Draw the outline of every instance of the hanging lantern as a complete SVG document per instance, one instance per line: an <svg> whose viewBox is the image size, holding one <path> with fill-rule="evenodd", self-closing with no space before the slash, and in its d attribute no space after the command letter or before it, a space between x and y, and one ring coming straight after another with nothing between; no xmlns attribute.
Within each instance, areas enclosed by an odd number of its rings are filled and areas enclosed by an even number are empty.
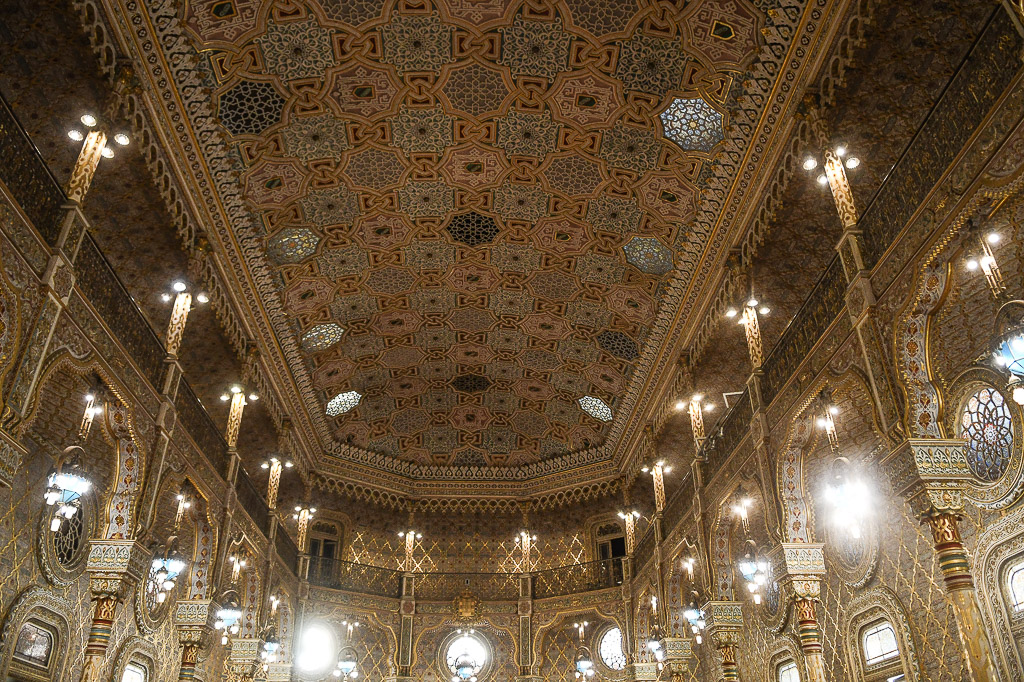
<svg viewBox="0 0 1024 682"><path fill-rule="evenodd" d="M336 670L334 674L337 677L345 677L354 679L358 676L357 667L357 657L355 649L350 646L346 646L340 652Z"/></svg>
<svg viewBox="0 0 1024 682"><path fill-rule="evenodd" d="M996 315L995 358L997 365L1009 372L1011 376L1008 387L1014 401L1024 406L1024 301L1012 300L1003 304Z"/></svg>
<svg viewBox="0 0 1024 682"><path fill-rule="evenodd" d="M577 650L575 658L575 675L577 679L583 679L595 676L594 663L590 651L587 647L580 645Z"/></svg>
<svg viewBox="0 0 1024 682"><path fill-rule="evenodd" d="M697 592L693 590L688 606L684 612L684 616L690 625L696 644L702 644L702 633L706 626L705 614L699 605Z"/></svg>
<svg viewBox="0 0 1024 682"><path fill-rule="evenodd" d="M49 529L54 532L59 531L64 520L73 518L82 505L81 497L91 489L91 483L81 470L77 462L82 450L81 446L73 445L65 449L48 475L44 498L46 505L54 508ZM71 462L65 461L71 458Z"/></svg>

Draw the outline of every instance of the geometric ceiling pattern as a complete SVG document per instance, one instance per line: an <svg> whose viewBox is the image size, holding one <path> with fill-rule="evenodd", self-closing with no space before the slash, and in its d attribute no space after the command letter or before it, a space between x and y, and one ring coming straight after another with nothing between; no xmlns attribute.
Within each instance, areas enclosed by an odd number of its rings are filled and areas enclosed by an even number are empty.
<svg viewBox="0 0 1024 682"><path fill-rule="evenodd" d="M181 19L214 89L214 112L229 147L239 158L242 191L264 234L260 258L271 270L274 288L303 354L291 372L311 376L318 412L338 442L420 464L523 465L602 443L645 341L679 245L694 214L707 167L725 133L723 115L730 86L756 53L763 13L745 0L704 0L667 20L654 7L616 0L568 0L564 3L493 0L393 1L355 0L261 3L256 0L205 0L183 3Z"/></svg>

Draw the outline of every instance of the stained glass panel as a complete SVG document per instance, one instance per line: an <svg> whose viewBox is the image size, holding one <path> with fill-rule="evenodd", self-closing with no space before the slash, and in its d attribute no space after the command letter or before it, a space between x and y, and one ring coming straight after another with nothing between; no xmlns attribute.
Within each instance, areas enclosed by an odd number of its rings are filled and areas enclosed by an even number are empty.
<svg viewBox="0 0 1024 682"><path fill-rule="evenodd" d="M971 396L964 407L960 421L961 435L966 441L969 465L976 477L984 481L995 481L1001 477L1009 464L1013 443L1013 423L1009 410L1001 393L991 388L985 388L978 391Z"/></svg>
<svg viewBox="0 0 1024 682"><path fill-rule="evenodd" d="M623 650L621 629L617 627L613 627L606 631L601 638L599 645L599 654L604 665L613 670L621 670L625 668L626 662L625 656Z"/></svg>
<svg viewBox="0 0 1024 682"><path fill-rule="evenodd" d="M611 421L613 417L613 413L607 404L601 399L589 395L577 399L581 409L591 416L602 421Z"/></svg>
<svg viewBox="0 0 1024 682"><path fill-rule="evenodd" d="M708 152L724 139L722 115L701 98L688 99L679 98L674 100L660 116L666 136L685 150Z"/></svg>
<svg viewBox="0 0 1024 682"><path fill-rule="evenodd" d="M357 405L363 396L355 391L348 391L337 395L328 402L326 409L326 413L330 416L336 416L349 411Z"/></svg>

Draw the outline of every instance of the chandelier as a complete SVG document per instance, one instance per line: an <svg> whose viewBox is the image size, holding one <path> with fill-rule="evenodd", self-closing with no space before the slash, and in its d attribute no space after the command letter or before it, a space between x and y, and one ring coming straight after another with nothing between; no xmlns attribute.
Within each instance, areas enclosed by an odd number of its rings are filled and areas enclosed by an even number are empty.
<svg viewBox="0 0 1024 682"><path fill-rule="evenodd" d="M47 506L53 508L53 515L50 522L50 530L54 532L59 531L64 521L72 519L81 507L83 495L91 489L91 483L84 475L78 463L78 458L82 451L81 447L74 445L68 447L60 456L47 478L47 486L44 492L44 499Z"/></svg>
<svg viewBox="0 0 1024 682"><path fill-rule="evenodd" d="M585 629L589 623L585 621L573 623L578 633L579 643L574 657L575 679L582 680L592 677L596 674L593 658L589 648L584 645Z"/></svg>
<svg viewBox="0 0 1024 682"><path fill-rule="evenodd" d="M740 571L756 605L761 605L763 597L763 589L767 582L769 565L759 552L753 540L746 540L746 552L738 565Z"/></svg>
<svg viewBox="0 0 1024 682"><path fill-rule="evenodd" d="M151 565L151 576L156 593L155 597L158 604L164 602L175 586L177 579L186 566L186 562L176 548L176 537L172 536L162 555L154 558Z"/></svg>
<svg viewBox="0 0 1024 682"><path fill-rule="evenodd" d="M647 648L658 662L663 661L665 654L662 643L662 635L657 612L657 596L651 595L651 618L652 622L651 629L646 644Z"/></svg>
<svg viewBox="0 0 1024 682"><path fill-rule="evenodd" d="M699 593L695 590L691 592L691 597L687 606L684 612L684 616L690 625L695 641L698 645L702 643L702 633L706 626L706 620L704 611L699 606Z"/></svg>
<svg viewBox="0 0 1024 682"><path fill-rule="evenodd" d="M242 611L236 594L231 592L226 595L226 601L217 612L214 626L216 630L222 631L221 644L225 646L228 642L228 634L235 635L240 631L240 620L242 615Z"/></svg>
<svg viewBox="0 0 1024 682"><path fill-rule="evenodd" d="M360 626L359 622L346 620L341 623L347 628L347 637L345 646L340 650L337 664L335 669L332 673L334 677L343 677L353 679L358 678L358 662L357 653L355 649L352 645L354 630Z"/></svg>
<svg viewBox="0 0 1024 682"><path fill-rule="evenodd" d="M996 315L995 357L996 363L1010 375L1008 387L1014 402L1024 406L1024 300L1011 300L1002 305Z"/></svg>
<svg viewBox="0 0 1024 682"><path fill-rule="evenodd" d="M822 413L817 422L826 433L833 458L831 466L829 479L825 484L823 498L830 511L829 520L834 527L856 539L861 538L863 526L871 512L871 496L868 486L854 474L849 460L840 453L834 418L839 409L831 402L828 392L821 394Z"/></svg>

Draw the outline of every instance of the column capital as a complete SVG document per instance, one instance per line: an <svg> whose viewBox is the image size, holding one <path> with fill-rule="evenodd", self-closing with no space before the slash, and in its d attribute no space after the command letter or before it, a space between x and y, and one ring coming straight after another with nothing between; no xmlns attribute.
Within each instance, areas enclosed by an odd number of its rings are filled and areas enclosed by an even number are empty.
<svg viewBox="0 0 1024 682"><path fill-rule="evenodd" d="M268 682L288 682L291 680L292 666L290 663L270 663L265 677Z"/></svg>
<svg viewBox="0 0 1024 682"><path fill-rule="evenodd" d="M971 478L971 471L967 462L965 441L961 439L923 439L915 438L906 440L895 448L884 462L886 472L895 491L907 500L915 514L923 518L935 515L948 514L959 516L964 510L963 492L965 485Z"/></svg>
<svg viewBox="0 0 1024 682"><path fill-rule="evenodd" d="M234 673L244 675L249 674L258 663L261 640L257 638L230 638L230 649L227 662L229 670Z"/></svg>
<svg viewBox="0 0 1024 682"><path fill-rule="evenodd" d="M693 658L692 644L692 640L684 637L664 637L662 640L662 646L665 652L665 659L666 663L684 662Z"/></svg>
<svg viewBox="0 0 1024 682"><path fill-rule="evenodd" d="M119 601L124 599L131 587L148 575L148 566L153 554L136 540L127 539L119 540L93 540L90 544L90 550L86 565L90 578L90 589L94 597L113 597Z"/></svg>
<svg viewBox="0 0 1024 682"><path fill-rule="evenodd" d="M658 663L634 663L632 666L632 679L638 682L653 682L658 679Z"/></svg>
<svg viewBox="0 0 1024 682"><path fill-rule="evenodd" d="M823 543L782 543L769 552L769 560L779 584L786 590L787 596L796 599L818 599L820 595L820 582L825 573Z"/></svg>
<svg viewBox="0 0 1024 682"><path fill-rule="evenodd" d="M742 602L736 601L708 601L703 608L705 615L707 632L716 645L723 644L739 644L739 634L744 622L742 611Z"/></svg>
<svg viewBox="0 0 1024 682"><path fill-rule="evenodd" d="M213 630L211 620L217 608L216 604L210 600L177 600L173 615L173 621L178 631L179 643L184 644L203 644Z"/></svg>

